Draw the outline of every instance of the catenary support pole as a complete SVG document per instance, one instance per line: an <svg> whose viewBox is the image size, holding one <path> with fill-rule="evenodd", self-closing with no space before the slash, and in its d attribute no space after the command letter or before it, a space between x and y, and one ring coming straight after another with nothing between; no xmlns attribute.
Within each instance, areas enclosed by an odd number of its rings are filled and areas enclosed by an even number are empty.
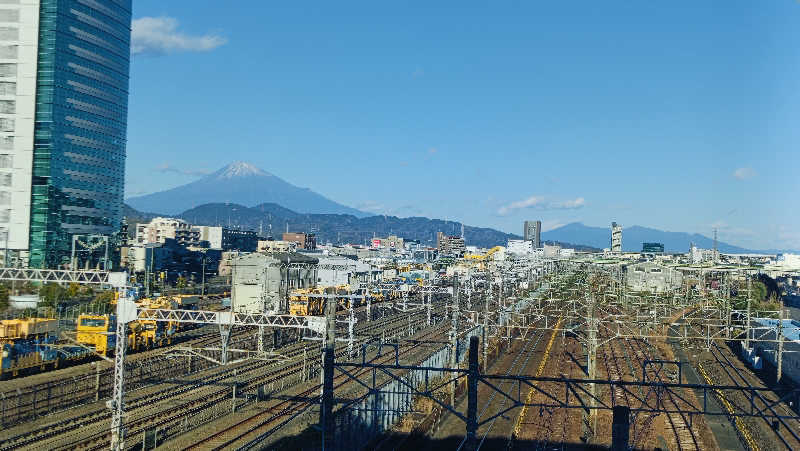
<svg viewBox="0 0 800 451"><path fill-rule="evenodd" d="M468 451L474 451L477 447L477 440L476 435L477 429L478 385L479 371L478 352L479 340L477 336L470 337L468 360L469 358L469 363L467 379L467 397L468 397L466 430L466 444L465 449Z"/></svg>
<svg viewBox="0 0 800 451"><path fill-rule="evenodd" d="M126 299L118 300L117 311L116 341L114 365L113 395L110 404L112 411L111 431L112 435L111 440L111 449L115 451L120 450L124 450L125 430L123 422L124 408L123 400L124 394L124 380L125 364L124 360L127 346L127 325L121 312Z"/></svg>
<svg viewBox="0 0 800 451"><path fill-rule="evenodd" d="M777 381L780 382L782 375L782 368L783 346L784 348L783 339L783 321L784 313L782 303L779 310L778 327L777 332L778 348L776 357L777 367Z"/></svg>
<svg viewBox="0 0 800 451"><path fill-rule="evenodd" d="M326 335L323 344L323 378L320 415L320 424L322 431L322 450L329 449L328 443L332 443L334 430L333 409L334 393L333 395L335 336L335 328L336 304L335 299L326 299L325 311L326 317Z"/></svg>
<svg viewBox="0 0 800 451"><path fill-rule="evenodd" d="M221 364L226 365L228 361L228 348L231 331L232 326L230 325L219 324L219 329L221 337Z"/></svg>
<svg viewBox="0 0 800 451"><path fill-rule="evenodd" d="M611 451L628 451L630 419L630 408L627 406L614 406L613 410L612 431L612 442Z"/></svg>

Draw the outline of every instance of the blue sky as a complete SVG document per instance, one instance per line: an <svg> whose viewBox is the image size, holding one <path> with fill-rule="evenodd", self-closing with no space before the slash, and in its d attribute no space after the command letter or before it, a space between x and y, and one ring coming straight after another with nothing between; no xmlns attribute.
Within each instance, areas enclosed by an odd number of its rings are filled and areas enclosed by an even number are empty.
<svg viewBox="0 0 800 451"><path fill-rule="evenodd" d="M134 4L134 54L132 58L126 191L130 197L187 183L234 160L246 160L297 185L307 187L344 204L379 213L449 219L520 233L524 219L542 219L545 230L574 221L603 226L612 222L707 234L716 226L722 241L754 248L800 248L800 126L800 2L794 0L638 2L622 1L522 2L293 2L174 0L137 0Z"/></svg>

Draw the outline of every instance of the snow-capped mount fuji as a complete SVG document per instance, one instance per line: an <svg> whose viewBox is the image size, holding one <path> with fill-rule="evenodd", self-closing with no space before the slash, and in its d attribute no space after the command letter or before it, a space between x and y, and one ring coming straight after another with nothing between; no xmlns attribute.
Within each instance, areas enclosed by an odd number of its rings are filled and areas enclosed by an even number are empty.
<svg viewBox="0 0 800 451"><path fill-rule="evenodd" d="M236 161L219 170L211 175L218 179L228 179L237 177L252 176L273 176L273 175L247 162L240 161Z"/></svg>
<svg viewBox="0 0 800 451"><path fill-rule="evenodd" d="M324 213L351 214L358 217L369 216L358 210L338 203L308 189L295 186L274 175L267 172L248 162L236 161L213 173L187 184L163 191L127 199L125 203L140 211L152 211L164 214L177 214L199 205L210 203L233 203L250 207L269 202L278 204L297 212L313 214Z"/></svg>

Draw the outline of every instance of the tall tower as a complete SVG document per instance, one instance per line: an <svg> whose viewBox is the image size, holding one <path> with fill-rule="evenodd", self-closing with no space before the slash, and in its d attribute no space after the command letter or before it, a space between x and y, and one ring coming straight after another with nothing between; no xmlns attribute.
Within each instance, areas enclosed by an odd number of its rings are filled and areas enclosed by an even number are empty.
<svg viewBox="0 0 800 451"><path fill-rule="evenodd" d="M715 262L719 261L718 243L717 228L712 229L714 233L713 244L713 261Z"/></svg>
<svg viewBox="0 0 800 451"><path fill-rule="evenodd" d="M541 247L541 223L540 219L535 221L524 221L524 229L523 236L525 241L531 241L534 249Z"/></svg>
<svg viewBox="0 0 800 451"><path fill-rule="evenodd" d="M123 203L131 27L131 0L24 0L0 4L0 246L19 264L35 267L55 267L68 262L73 235L114 236L120 228Z"/></svg>
<svg viewBox="0 0 800 451"><path fill-rule="evenodd" d="M611 251L614 253L622 253L622 226L616 222L612 222L611 233Z"/></svg>

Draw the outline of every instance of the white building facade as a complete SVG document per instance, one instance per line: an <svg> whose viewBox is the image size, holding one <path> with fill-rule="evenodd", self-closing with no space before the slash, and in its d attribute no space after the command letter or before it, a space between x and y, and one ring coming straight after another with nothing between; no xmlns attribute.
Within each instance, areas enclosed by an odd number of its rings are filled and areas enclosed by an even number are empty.
<svg viewBox="0 0 800 451"><path fill-rule="evenodd" d="M39 16L39 0L22 0L16 4L0 5L0 74L0 242L3 249L11 249L27 253L29 247L31 212L33 159L34 118L35 114Z"/></svg>
<svg viewBox="0 0 800 451"><path fill-rule="evenodd" d="M167 238L174 239L180 244L186 246L195 246L199 243L200 231L192 227L192 225L182 219L157 217L152 219L149 224L137 224L136 236L135 240L137 245L142 245L160 243L164 243Z"/></svg>
<svg viewBox="0 0 800 451"><path fill-rule="evenodd" d="M533 241L527 240L508 240L506 251L510 254L519 255L528 255L533 254L534 250Z"/></svg>

